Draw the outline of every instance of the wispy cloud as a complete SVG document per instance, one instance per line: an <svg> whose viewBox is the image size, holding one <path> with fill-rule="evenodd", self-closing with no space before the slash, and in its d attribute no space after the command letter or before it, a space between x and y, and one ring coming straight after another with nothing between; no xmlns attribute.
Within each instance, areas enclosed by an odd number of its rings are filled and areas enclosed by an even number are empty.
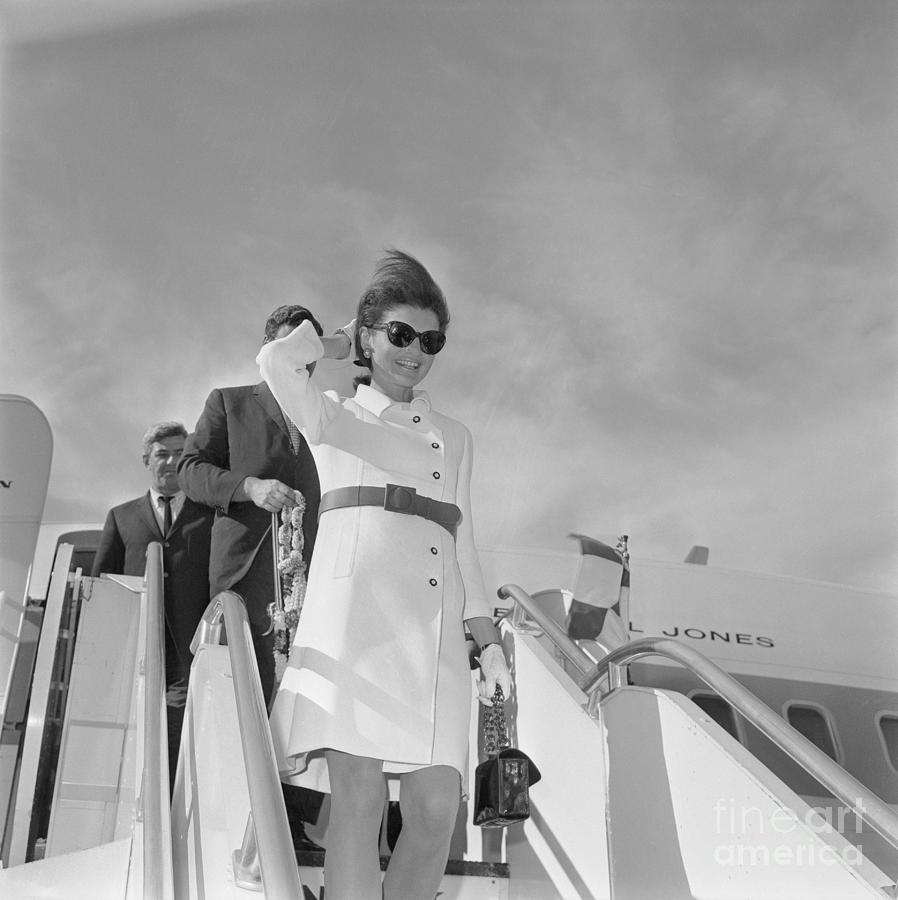
<svg viewBox="0 0 898 900"><path fill-rule="evenodd" d="M255 381L254 357L265 315L280 302L305 302L332 328L348 319L374 260L386 245L406 247L428 264L449 295L453 318L449 344L427 384L440 407L469 423L476 439L475 492L478 537L485 543L564 548L571 529L609 539L629 530L636 555L680 559L693 542L707 543L716 563L891 588L898 573L896 506L895 201L895 6L876 2L621 3L443 4L412 11L404 4L311 4L301 11L277 4L7 48L4 70L4 207L2 376L5 390L29 395L48 413L57 440L48 515L100 520L107 507L144 489L138 442L147 422L174 416L192 425L211 386Z"/></svg>

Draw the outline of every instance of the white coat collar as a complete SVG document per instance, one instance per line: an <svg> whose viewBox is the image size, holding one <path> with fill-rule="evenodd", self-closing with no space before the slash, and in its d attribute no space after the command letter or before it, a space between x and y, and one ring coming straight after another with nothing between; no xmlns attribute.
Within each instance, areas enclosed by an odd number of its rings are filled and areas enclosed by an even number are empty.
<svg viewBox="0 0 898 900"><path fill-rule="evenodd" d="M423 391L413 391L413 398L410 403L400 403L393 401L383 393L372 386L360 384L357 389L354 400L361 406L381 418L384 411L392 406L410 409L426 413L431 412L431 406L428 394Z"/></svg>

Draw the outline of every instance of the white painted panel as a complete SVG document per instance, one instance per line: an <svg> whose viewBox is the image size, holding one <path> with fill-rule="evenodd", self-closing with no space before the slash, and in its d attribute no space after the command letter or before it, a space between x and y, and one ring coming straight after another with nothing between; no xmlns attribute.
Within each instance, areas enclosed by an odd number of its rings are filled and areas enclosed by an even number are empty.
<svg viewBox="0 0 898 900"><path fill-rule="evenodd" d="M611 896L606 827L605 740L600 721L591 719L584 709L585 697L562 671L550 653L533 637L503 630L507 657L512 661L515 683L512 700L505 705L513 722L513 743L523 749L538 766L543 779L531 789L532 818L526 825L509 827L506 842L506 856L511 870L510 897L525 900L559 898L581 900L604 900Z"/></svg>
<svg viewBox="0 0 898 900"><path fill-rule="evenodd" d="M250 808L248 786L244 764L227 646L201 645L192 664L176 782L172 802L172 829L175 896L179 898L207 898L243 900L252 895L234 885L231 869L231 855L241 845Z"/></svg>
<svg viewBox="0 0 898 900"><path fill-rule="evenodd" d="M82 579L82 600L54 787L53 807L47 839L47 856L71 852L116 839L129 833L134 811L134 773L124 767L126 738L135 727L134 708L136 698L140 596L117 582L105 579Z"/></svg>
<svg viewBox="0 0 898 900"><path fill-rule="evenodd" d="M125 900L130 862L131 839L123 839L99 847L29 863L0 871L0 897L18 900Z"/></svg>
<svg viewBox="0 0 898 900"><path fill-rule="evenodd" d="M610 829L616 900L639 900L663 889L668 897L767 900L808 897L823 900L882 897L880 888L891 882L871 864L857 860L853 847L815 818L800 799L696 707L680 695L641 688L614 691L601 705L609 737L609 765Z"/></svg>

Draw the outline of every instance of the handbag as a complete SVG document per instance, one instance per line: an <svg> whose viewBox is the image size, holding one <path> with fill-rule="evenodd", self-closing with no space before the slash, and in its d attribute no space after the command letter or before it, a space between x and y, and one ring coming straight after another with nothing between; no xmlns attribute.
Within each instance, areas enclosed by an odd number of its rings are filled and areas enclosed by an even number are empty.
<svg viewBox="0 0 898 900"><path fill-rule="evenodd" d="M473 823L481 827L502 827L527 819L530 815L529 788L541 779L540 771L524 752L511 746L508 738L502 689L497 685L493 700L493 706L487 708L483 721L484 745L488 758L477 766L475 772Z"/></svg>

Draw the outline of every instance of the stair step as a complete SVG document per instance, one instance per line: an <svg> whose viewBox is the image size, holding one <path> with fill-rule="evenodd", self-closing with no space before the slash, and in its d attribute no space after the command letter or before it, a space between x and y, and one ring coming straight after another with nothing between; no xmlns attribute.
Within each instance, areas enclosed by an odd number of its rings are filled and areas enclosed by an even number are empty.
<svg viewBox="0 0 898 900"><path fill-rule="evenodd" d="M449 859L445 871L445 875L464 876L471 876L489 878L506 879L510 877L509 867L507 863L470 861L466 860L455 860ZM296 851L298 866L306 868L321 868L324 864L325 851L321 849L315 850L300 849ZM389 856L380 856L381 870L385 870L390 858Z"/></svg>
<svg viewBox="0 0 898 900"><path fill-rule="evenodd" d="M456 860L449 860L438 896L439 900L508 900L509 890L509 864ZM325 889L323 883L323 866L325 854L323 850L297 850L297 859L303 886L303 900L325 900ZM381 870L385 869L389 860L389 856L380 856Z"/></svg>

